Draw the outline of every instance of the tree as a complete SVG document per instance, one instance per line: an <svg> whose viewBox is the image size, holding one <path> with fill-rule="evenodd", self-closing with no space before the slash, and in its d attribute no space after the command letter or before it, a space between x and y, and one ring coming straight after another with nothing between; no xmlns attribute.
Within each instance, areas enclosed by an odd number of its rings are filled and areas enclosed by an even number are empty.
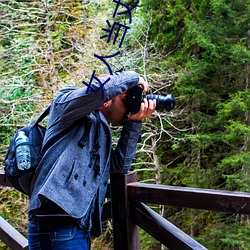
<svg viewBox="0 0 250 250"><path fill-rule="evenodd" d="M175 140L171 144L172 150L166 145L158 148L159 154L169 152L173 160L169 166L164 156L160 160L160 166L167 165L162 174L166 184L208 188L219 188L231 190L248 191L249 167L249 86L249 60L250 56L248 47L249 21L249 1L182 1L176 0L164 2L159 0L153 2L145 0L143 4L145 8L145 14L149 9L153 12L152 26L149 33L149 40L162 55L158 63L165 66L165 71L171 69L177 75L172 88L178 97L178 111L182 106L182 120L173 120L175 127L192 128L184 132L180 132ZM241 240L230 239L231 234L218 235L218 245L214 245L209 239L209 233L203 231L207 228L215 232L222 222L226 226L227 217L210 214L210 220L194 211L183 210L175 212L172 217L173 221L195 236L199 236L205 244L210 244L208 249L218 249L218 247L240 247L244 249L248 249L247 237ZM239 221L235 215L235 220L231 220L227 228L236 226L238 220L242 226L242 231L234 231L238 238L242 237L242 232L249 228L248 219L243 217ZM187 218L196 218L196 223L192 220ZM187 217L186 223L181 220ZM170 214L166 209L166 215Z"/></svg>
<svg viewBox="0 0 250 250"><path fill-rule="evenodd" d="M94 64L94 58L93 54L97 51L102 51L105 47L103 43L93 42L93 40L99 40L99 28L97 24L105 19L105 14L101 16L99 12L103 6L103 1L97 2L84 3L81 1L51 1L47 0L37 1L17 1L13 0L7 1L0 1L0 74L0 109L1 113L0 117L1 169L3 169L4 163L4 155L6 154L9 141L13 134L14 130L30 123L34 121L45 107L50 103L55 92L60 88L66 85L82 86L82 81L87 79L91 76ZM27 226L27 198L20 194L12 190L7 192L1 189L1 214L25 234ZM13 203L8 202L7 193L9 198Z"/></svg>

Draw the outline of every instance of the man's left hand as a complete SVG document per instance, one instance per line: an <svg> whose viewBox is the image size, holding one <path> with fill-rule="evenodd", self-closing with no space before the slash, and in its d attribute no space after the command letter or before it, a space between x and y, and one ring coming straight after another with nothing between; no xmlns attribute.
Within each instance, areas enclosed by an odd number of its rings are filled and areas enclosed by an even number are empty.
<svg viewBox="0 0 250 250"><path fill-rule="evenodd" d="M139 112L135 114L129 114L128 119L132 121L141 121L146 118L149 118L152 114L156 107L156 100L148 100L145 98L144 98L141 104L141 107Z"/></svg>

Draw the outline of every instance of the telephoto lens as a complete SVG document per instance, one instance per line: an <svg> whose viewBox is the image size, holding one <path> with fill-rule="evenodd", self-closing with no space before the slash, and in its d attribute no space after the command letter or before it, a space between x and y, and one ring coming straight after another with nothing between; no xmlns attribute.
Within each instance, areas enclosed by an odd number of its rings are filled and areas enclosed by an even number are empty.
<svg viewBox="0 0 250 250"><path fill-rule="evenodd" d="M175 105L175 100L171 93L165 96L157 95L153 95L149 94L151 95L145 95L142 97L148 99L146 100L151 100L155 99L156 101L156 110L160 111L164 111L165 110L169 112L173 109L174 109Z"/></svg>

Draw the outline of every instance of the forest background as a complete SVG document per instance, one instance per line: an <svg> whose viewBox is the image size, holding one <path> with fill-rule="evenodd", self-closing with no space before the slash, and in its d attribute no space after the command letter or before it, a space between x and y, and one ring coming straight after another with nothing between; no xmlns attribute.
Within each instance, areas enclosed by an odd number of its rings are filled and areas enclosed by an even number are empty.
<svg viewBox="0 0 250 250"><path fill-rule="evenodd" d="M160 1L140 0L138 5L132 12L132 21L130 25L128 14L112 18L116 5L112 0L88 1L54 0L26 1L0 0L0 7L0 168L4 169L4 159L8 144L14 130L32 122L51 101L56 91L65 85L83 86L82 81L89 82L94 69L99 73L108 73L107 67L93 55L111 55L120 50L119 56L108 59L108 62L114 72L124 66L126 70L135 70L150 83L150 93L165 95L171 93L176 97L177 103L175 110L169 113L163 112L155 112L152 118L144 123L142 138L133 168L137 171L142 182L193 187L250 192L250 127L250 91L249 87L250 57L250 0L172 0ZM250 216L161 206L153 208L162 215L209 249L250 249ZM8 188L0 188L0 214L25 235L27 235L27 214L28 198L15 190ZM106 34L101 28L107 28L106 20L119 22L130 27L121 48L100 37ZM93 249L103 249L103 246L112 247L112 225L109 221L102 237L92 240ZM141 241L142 249L165 249L145 232L141 231ZM121 1L131 8L137 1ZM113 128L114 138L120 128ZM1 241L0 249L8 249ZM120 5L119 12L126 10Z"/></svg>

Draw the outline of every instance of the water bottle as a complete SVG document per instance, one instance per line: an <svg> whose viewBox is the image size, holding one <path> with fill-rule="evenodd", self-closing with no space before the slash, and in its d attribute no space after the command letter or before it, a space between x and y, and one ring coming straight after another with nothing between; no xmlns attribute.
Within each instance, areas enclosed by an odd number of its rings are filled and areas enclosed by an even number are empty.
<svg viewBox="0 0 250 250"><path fill-rule="evenodd" d="M19 131L18 134L18 135L15 141L16 151L16 157L17 165L18 169L22 170L29 169L31 166L31 155L30 150L29 139L25 134L23 131Z"/></svg>

